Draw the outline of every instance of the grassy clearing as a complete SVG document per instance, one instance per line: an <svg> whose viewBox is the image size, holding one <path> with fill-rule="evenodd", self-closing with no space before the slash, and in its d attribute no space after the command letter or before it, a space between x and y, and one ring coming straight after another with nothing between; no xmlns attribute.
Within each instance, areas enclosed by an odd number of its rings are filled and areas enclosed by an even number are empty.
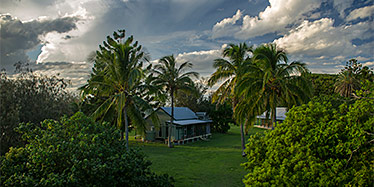
<svg viewBox="0 0 374 187"><path fill-rule="evenodd" d="M239 127L232 125L230 131L226 134L213 134L211 141L200 141L183 145L176 146L171 149L167 147L167 145L159 143L145 143L136 141L131 137L130 145L134 147L140 147L146 154L152 162L152 170L159 174L163 174L166 173L174 177L176 186L243 186L242 181L241 181L246 172L240 164L246 161L241 155L240 140L240 134ZM264 129L252 128L246 138L247 140L251 134L255 134L257 132L264 132Z"/></svg>

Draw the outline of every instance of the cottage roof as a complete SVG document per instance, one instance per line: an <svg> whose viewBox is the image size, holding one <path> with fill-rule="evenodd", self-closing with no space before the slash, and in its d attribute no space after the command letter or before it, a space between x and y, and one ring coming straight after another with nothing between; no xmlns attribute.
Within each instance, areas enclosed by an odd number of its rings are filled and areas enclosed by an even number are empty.
<svg viewBox="0 0 374 187"><path fill-rule="evenodd" d="M180 120L178 121L173 121L173 124L182 125L182 126L185 125L200 124L206 123L210 123L213 121L209 120ZM168 121L166 122L170 123L170 121Z"/></svg>
<svg viewBox="0 0 374 187"><path fill-rule="evenodd" d="M174 107L174 120L185 120L198 119L198 118L194 112L188 108L186 107ZM159 108L166 112L170 117L171 115L171 107L161 107Z"/></svg>
<svg viewBox="0 0 374 187"><path fill-rule="evenodd" d="M276 119L279 120L285 120L286 116L287 108L285 107L276 107ZM264 119L266 119L266 112L265 112L261 115L257 116L257 118ZM270 119L270 116L269 117Z"/></svg>

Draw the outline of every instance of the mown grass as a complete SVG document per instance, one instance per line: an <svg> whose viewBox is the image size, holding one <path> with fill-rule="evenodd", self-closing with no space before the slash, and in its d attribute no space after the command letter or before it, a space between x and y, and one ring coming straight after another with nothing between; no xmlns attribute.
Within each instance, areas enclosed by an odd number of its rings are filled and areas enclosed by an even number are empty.
<svg viewBox="0 0 374 187"><path fill-rule="evenodd" d="M241 156L240 130L238 126L231 126L231 128L227 134L213 134L212 138L208 141L200 141L183 145L178 145L173 148L168 148L167 145L160 143L145 143L137 141L131 138L130 145L133 147L140 147L148 157L152 164L151 169L159 174L167 173L175 179L175 186L243 186L242 179L246 172L240 164L247 160ZM265 130L257 128L252 128L246 137L246 141L249 137L249 136L258 132L262 134Z"/></svg>

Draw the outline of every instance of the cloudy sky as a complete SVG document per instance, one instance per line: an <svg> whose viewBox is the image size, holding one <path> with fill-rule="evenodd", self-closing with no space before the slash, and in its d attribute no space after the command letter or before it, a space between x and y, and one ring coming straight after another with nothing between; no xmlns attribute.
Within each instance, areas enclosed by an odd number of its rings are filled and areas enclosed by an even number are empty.
<svg viewBox="0 0 374 187"><path fill-rule="evenodd" d="M374 0L189 0L36 0L0 0L0 21L1 25L0 44L1 51L0 62L0 69L5 68L9 74L13 72L13 64L18 61L29 62L34 71L50 75L59 75L73 81L73 88L85 83L91 70L92 64L86 62L90 53L94 52L106 37L119 29L125 29L128 35L133 35L146 49L150 54L152 60L156 60L162 56L174 54L179 61L191 61L194 65L194 70L198 72L203 76L208 76L214 71L212 67L213 60L220 57L221 51L227 44L245 42L251 45L257 46L265 43L274 42L280 47L286 50L291 60L300 61L306 63L312 72L323 73L337 73L349 59L355 58L365 65L374 67L374 27L373 20Z"/></svg>

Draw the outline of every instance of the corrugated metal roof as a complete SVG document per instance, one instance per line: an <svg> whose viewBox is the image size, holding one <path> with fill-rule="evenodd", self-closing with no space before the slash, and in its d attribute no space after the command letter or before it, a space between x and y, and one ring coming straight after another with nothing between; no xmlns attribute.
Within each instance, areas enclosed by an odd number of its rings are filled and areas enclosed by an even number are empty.
<svg viewBox="0 0 374 187"><path fill-rule="evenodd" d="M181 120L177 121L173 121L173 124L181 125L185 125L198 124L206 123L210 123L213 121L209 120L205 121L206 120ZM170 121L166 121L169 123L170 123Z"/></svg>
<svg viewBox="0 0 374 187"><path fill-rule="evenodd" d="M177 120L185 120L194 119L198 119L198 118L194 112L188 108L186 107L174 107L174 119ZM159 107L163 110L170 116L171 116L171 107Z"/></svg>
<svg viewBox="0 0 374 187"><path fill-rule="evenodd" d="M285 120L286 116L287 108L285 107L276 107L276 119L279 120ZM265 112L261 115L257 116L257 118L264 119L266 118L266 112ZM269 119L271 118L271 114L270 113Z"/></svg>

